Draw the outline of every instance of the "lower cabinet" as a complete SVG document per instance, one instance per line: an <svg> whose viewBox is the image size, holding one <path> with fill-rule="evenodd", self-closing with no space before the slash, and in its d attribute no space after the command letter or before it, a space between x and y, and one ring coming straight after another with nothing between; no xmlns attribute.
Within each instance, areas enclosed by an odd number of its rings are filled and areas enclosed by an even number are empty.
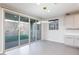
<svg viewBox="0 0 79 59"><path fill-rule="evenodd" d="M66 45L73 46L74 47L78 47L79 49L79 36L72 36L74 35L70 36L71 35L67 36L69 35L65 36L64 43Z"/></svg>
<svg viewBox="0 0 79 59"><path fill-rule="evenodd" d="M74 45L75 47L79 47L79 38L75 38L74 41Z"/></svg>
<svg viewBox="0 0 79 59"><path fill-rule="evenodd" d="M72 36L71 36L65 36L64 42L66 45L73 46L73 41L74 43L73 38Z"/></svg>

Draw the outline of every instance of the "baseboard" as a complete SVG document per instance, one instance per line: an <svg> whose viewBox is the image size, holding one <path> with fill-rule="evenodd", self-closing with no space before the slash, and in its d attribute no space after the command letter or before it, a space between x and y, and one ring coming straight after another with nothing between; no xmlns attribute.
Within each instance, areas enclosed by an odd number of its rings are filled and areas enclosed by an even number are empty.
<svg viewBox="0 0 79 59"><path fill-rule="evenodd" d="M53 42L56 43L62 44L65 45L64 42L59 42L50 40L46 40L44 41L49 41L53 43Z"/></svg>

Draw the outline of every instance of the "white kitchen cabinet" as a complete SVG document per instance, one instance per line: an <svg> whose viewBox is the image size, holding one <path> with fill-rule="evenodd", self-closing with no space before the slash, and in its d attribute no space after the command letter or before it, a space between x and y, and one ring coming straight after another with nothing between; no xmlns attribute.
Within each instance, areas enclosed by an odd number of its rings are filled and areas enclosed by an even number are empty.
<svg viewBox="0 0 79 59"><path fill-rule="evenodd" d="M79 36L71 35L66 35L64 40L64 44L67 45L75 47L78 47L79 49Z"/></svg>
<svg viewBox="0 0 79 59"><path fill-rule="evenodd" d="M66 28L73 28L74 26L74 15L68 15L66 16L65 17L64 23L65 27Z"/></svg>
<svg viewBox="0 0 79 59"><path fill-rule="evenodd" d="M74 43L73 38L72 36L66 36L64 40L64 42L66 45L73 46L73 41Z"/></svg>
<svg viewBox="0 0 79 59"><path fill-rule="evenodd" d="M79 47L79 37L78 37L74 39L74 45L75 47Z"/></svg>
<svg viewBox="0 0 79 59"><path fill-rule="evenodd" d="M74 28L79 28L79 14L74 14Z"/></svg>
<svg viewBox="0 0 79 59"><path fill-rule="evenodd" d="M69 28L74 28L75 29L79 28L79 13L77 14L69 15L65 16L64 23L64 25L66 29Z"/></svg>

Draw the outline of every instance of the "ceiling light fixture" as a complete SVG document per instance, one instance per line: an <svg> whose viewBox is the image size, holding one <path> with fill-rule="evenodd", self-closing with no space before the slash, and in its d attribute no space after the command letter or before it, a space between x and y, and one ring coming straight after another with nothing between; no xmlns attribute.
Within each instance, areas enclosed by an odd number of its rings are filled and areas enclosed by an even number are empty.
<svg viewBox="0 0 79 59"><path fill-rule="evenodd" d="M47 7L43 7L43 10L47 10Z"/></svg>
<svg viewBox="0 0 79 59"><path fill-rule="evenodd" d="M43 10L47 12L50 12L50 9L49 11L47 7L43 7Z"/></svg>

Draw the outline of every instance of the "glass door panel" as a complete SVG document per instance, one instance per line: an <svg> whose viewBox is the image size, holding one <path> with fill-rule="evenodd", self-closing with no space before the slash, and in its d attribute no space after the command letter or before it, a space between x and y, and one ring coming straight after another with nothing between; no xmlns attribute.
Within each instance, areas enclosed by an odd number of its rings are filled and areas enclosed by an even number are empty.
<svg viewBox="0 0 79 59"><path fill-rule="evenodd" d="M19 21L19 16L18 15L6 12L5 15L5 19L16 21Z"/></svg>
<svg viewBox="0 0 79 59"><path fill-rule="evenodd" d="M22 17L21 15L20 20L20 45L21 45L25 44L29 42L29 19L25 17Z"/></svg>
<svg viewBox="0 0 79 59"><path fill-rule="evenodd" d="M29 36L31 36L31 40L30 41L32 42L37 40L37 20L31 19L30 20L30 31L31 35Z"/></svg>
<svg viewBox="0 0 79 59"><path fill-rule="evenodd" d="M36 21L33 25L32 34L33 37L32 38L34 41L37 40L37 26Z"/></svg>
<svg viewBox="0 0 79 59"><path fill-rule="evenodd" d="M37 40L41 40L41 24L37 24Z"/></svg>
<svg viewBox="0 0 79 59"><path fill-rule="evenodd" d="M4 28L5 38L5 49L13 48L14 47L18 46L18 21L17 21L19 18L19 16L13 14L5 13ZM15 20L16 20L16 21L15 22Z"/></svg>

